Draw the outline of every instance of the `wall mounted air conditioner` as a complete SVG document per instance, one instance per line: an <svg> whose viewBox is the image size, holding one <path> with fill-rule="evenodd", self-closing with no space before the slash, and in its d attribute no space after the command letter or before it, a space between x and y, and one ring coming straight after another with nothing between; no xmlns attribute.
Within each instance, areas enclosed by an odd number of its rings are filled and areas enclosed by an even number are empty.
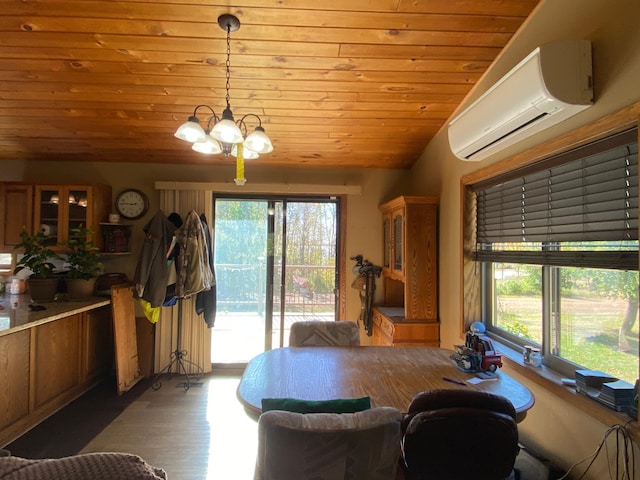
<svg viewBox="0 0 640 480"><path fill-rule="evenodd" d="M462 160L475 161L481 160L531 135L560 122L592 105L593 95L591 51L591 43L586 40L572 40L546 44L537 48L473 103L453 119L448 126L449 141L453 153Z"/></svg>

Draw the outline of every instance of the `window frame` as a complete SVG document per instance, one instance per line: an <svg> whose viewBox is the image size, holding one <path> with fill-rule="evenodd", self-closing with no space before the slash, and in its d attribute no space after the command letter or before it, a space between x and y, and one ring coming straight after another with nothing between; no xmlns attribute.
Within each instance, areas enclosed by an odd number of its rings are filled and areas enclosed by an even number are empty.
<svg viewBox="0 0 640 480"><path fill-rule="evenodd" d="M606 371L605 367L592 367L581 365L554 351L556 344L553 335L554 324L557 318L561 318L562 312L558 310L563 298L561 294L560 273L560 268L590 268L588 267L561 267L550 265L535 265L540 268L541 286L540 324L542 331L542 342L538 344L537 340L524 339L505 330L496 325L495 292L494 271L492 262L482 262L481 266L483 278L483 320L487 329L487 334L495 340L515 351L523 351L525 344L540 348L543 355L543 364L566 377L573 378L576 369L594 368Z"/></svg>

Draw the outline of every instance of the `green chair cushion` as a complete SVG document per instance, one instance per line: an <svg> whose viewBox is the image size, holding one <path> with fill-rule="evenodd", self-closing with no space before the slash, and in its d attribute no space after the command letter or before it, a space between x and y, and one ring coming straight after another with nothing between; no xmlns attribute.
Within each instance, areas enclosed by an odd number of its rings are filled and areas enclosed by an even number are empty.
<svg viewBox="0 0 640 480"><path fill-rule="evenodd" d="M353 413L371 409L371 404L370 397L342 399L323 400L321 401L303 400L291 398L262 398L262 413L272 410L282 410L291 412L302 413Z"/></svg>

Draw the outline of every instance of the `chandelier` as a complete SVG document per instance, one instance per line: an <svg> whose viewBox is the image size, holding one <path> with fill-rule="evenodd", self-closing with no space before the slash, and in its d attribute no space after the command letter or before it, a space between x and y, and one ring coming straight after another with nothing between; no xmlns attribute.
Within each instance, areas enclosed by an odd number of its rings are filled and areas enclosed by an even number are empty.
<svg viewBox="0 0 640 480"><path fill-rule="evenodd" d="M227 32L226 69L226 106L220 118L210 105L201 104L196 106L193 113L184 124L180 126L174 134L176 138L191 143L194 151L205 154L215 154L224 153L227 158L231 155L236 157L236 177L235 182L240 185L245 184L244 173L244 159L255 159L261 154L270 153L273 149L273 145L261 124L261 120L258 115L250 113L235 121L230 106L230 34L240 29L240 20L232 14L223 14L218 17L218 25ZM200 124L197 114L200 109L206 110L208 117L204 129ZM247 135L248 131L247 124L248 119L257 120L258 124L253 132Z"/></svg>

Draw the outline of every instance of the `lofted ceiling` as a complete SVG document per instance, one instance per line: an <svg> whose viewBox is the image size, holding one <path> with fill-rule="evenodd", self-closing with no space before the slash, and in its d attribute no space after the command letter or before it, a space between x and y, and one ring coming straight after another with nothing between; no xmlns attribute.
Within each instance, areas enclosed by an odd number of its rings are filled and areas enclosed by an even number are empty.
<svg viewBox="0 0 640 480"><path fill-rule="evenodd" d="M240 18L241 28L231 34L230 103L236 120L249 112L259 115L275 150L251 162L281 166L409 168L537 4L539 0L240 0L231 3L202 0L132 0L128 1L62 0L0 0L0 160L53 160L191 164L222 164L229 161L222 155L208 156L191 151L190 146L172 135L193 112L195 105L208 104L220 115L225 105L226 32L217 25L218 15L230 12Z"/></svg>

